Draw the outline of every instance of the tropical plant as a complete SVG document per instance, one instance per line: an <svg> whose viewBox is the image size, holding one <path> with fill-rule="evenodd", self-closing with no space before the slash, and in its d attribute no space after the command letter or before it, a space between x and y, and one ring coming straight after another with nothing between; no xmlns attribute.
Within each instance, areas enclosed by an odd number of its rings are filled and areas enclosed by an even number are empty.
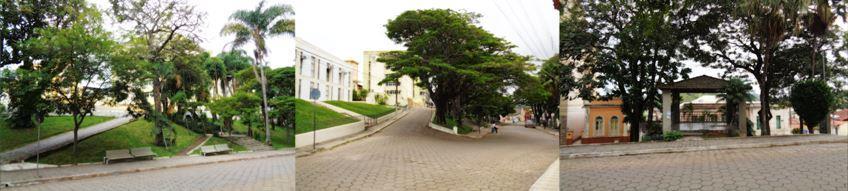
<svg viewBox="0 0 848 191"><path fill-rule="evenodd" d="M263 59L268 55L268 50L266 46L266 38L287 34L294 35L294 20L288 17L294 14L293 9L288 5L274 5L264 9L264 0L253 10L241 10L237 11L231 15L230 19L233 23L228 23L221 31L221 35L234 35L235 39L231 42L233 47L240 47L251 41L255 44L253 70L254 74L260 82L262 91L262 111L264 118L264 125L266 133L266 144L271 144L271 136L269 124L268 111L267 79L264 68L266 64Z"/></svg>
<svg viewBox="0 0 848 191"><path fill-rule="evenodd" d="M750 101L754 99L749 93L752 89L751 85L742 79L740 78L732 78L728 80L728 82L719 92L723 92L717 95L718 99L725 101L724 112L725 118L732 127L737 127L739 122L737 114L738 110L740 104L745 104Z"/></svg>

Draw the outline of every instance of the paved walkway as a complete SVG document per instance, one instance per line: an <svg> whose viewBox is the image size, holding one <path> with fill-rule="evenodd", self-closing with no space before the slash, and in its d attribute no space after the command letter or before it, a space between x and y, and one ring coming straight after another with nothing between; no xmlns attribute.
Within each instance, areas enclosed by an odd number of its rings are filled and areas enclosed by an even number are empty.
<svg viewBox="0 0 848 191"><path fill-rule="evenodd" d="M811 144L775 147L707 151L594 158L564 159L560 161L560 190L734 190L828 190L841 191L848 190L848 143L830 143L828 144Z"/></svg>
<svg viewBox="0 0 848 191"><path fill-rule="evenodd" d="M278 157L287 156L293 159L294 153L291 149L288 150L240 153L236 154L208 156L207 157L197 156L187 156L145 161L116 163L107 165L102 164L84 165L55 168L49 168L37 170L25 170L9 172L3 172L0 176L0 188L4 185L13 186L20 186L75 179L90 178L96 178L120 174L130 174L142 171L149 171L200 165L246 160Z"/></svg>
<svg viewBox="0 0 848 191"><path fill-rule="evenodd" d="M243 146L247 149L253 151L269 151L274 150L273 147L267 145L263 143L252 138L248 137L244 135L239 135L241 136L231 136L226 138L228 139L239 145Z"/></svg>
<svg viewBox="0 0 848 191"><path fill-rule="evenodd" d="M120 174L115 174L92 178L52 182L35 185L0 189L4 191L31 190L45 190L50 191L55 190L88 191L127 190L131 191L140 190L247 190L294 191L295 158L290 150L288 154L236 161L211 164L196 165L157 170ZM212 157L194 157L197 158L209 158L228 157L223 155ZM255 154L264 154L268 152L263 152Z"/></svg>
<svg viewBox="0 0 848 191"><path fill-rule="evenodd" d="M528 190L557 157L557 141L555 137L537 130L514 126L503 126L498 134L490 135L483 139L474 139L450 135L428 128L427 124L433 111L429 109L418 108L412 110L406 116L372 136L326 151L303 157L297 159L297 175L296 182L298 190L473 190Z"/></svg>
<svg viewBox="0 0 848 191"><path fill-rule="evenodd" d="M0 161L21 161L36 155L36 154L53 150L63 147L67 145L73 144L73 138L74 134L72 130L64 133L49 137L38 142L34 142L18 148L1 153L0 154ZM121 117L101 123L80 129L78 133L78 139L82 140L90 136L98 134L102 132L110 130L131 121L133 117Z"/></svg>
<svg viewBox="0 0 848 191"><path fill-rule="evenodd" d="M737 138L719 138L696 141L653 142L643 143L602 144L597 144L566 146L560 147L560 157L567 158L602 157L659 153L682 152L745 148L755 148L792 145L816 143L848 143L848 137L844 136L826 135L797 135L795 136L781 136L759 137Z"/></svg>

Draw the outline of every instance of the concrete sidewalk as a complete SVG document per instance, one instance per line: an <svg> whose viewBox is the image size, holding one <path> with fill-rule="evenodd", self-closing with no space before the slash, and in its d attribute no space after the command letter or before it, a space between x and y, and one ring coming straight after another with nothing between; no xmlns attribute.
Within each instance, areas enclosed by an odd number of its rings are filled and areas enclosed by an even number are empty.
<svg viewBox="0 0 848 191"><path fill-rule="evenodd" d="M136 162L128 162L111 164L107 165L103 164L98 164L51 168L36 170L26 170L7 172L3 172L0 176L0 187L12 187L39 184L48 182L79 179L123 174L173 168L228 162L284 156L290 156L294 154L294 151L290 149L284 150L260 152L251 152L223 155L209 156L205 157L201 156L187 156Z"/></svg>
<svg viewBox="0 0 848 191"><path fill-rule="evenodd" d="M5 161L9 162L14 161L21 161L36 155L37 153L41 153L53 150L72 144L74 135L73 131L69 131L35 142L1 153L0 154L0 161ZM121 117L108 121L80 129L78 133L78 139L82 140L86 138L112 129L127 123L134 119L131 117L127 116L125 117Z"/></svg>
<svg viewBox="0 0 848 191"><path fill-rule="evenodd" d="M551 164L543 174L543 175L539 177L529 190L532 191L555 191L559 190L559 183L560 177L559 179L560 172L559 167L560 169L560 160L558 159Z"/></svg>
<svg viewBox="0 0 848 191"><path fill-rule="evenodd" d="M604 144L573 145L569 146L561 146L560 151L560 155L562 159L600 157L634 155L664 153L671 153L701 151L752 148L759 148L796 145L834 143L848 143L848 137L844 136L826 135L794 135L790 136L749 137L719 138L691 141L658 142L636 143Z"/></svg>

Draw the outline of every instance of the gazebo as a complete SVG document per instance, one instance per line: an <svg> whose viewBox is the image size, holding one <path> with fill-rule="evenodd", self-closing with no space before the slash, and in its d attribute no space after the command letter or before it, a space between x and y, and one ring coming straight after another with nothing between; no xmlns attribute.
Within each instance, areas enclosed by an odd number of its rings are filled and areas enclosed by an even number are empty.
<svg viewBox="0 0 848 191"><path fill-rule="evenodd" d="M680 93L719 93L724 86L729 83L728 81L713 77L704 75L696 77L666 84L659 85L658 87L662 92L662 132L669 132L675 130L680 131L680 101ZM747 120L747 114L745 104L739 104L737 115L739 116L738 121L742 121L736 125L738 125L739 133L740 136L745 136L747 133L746 123L743 122Z"/></svg>

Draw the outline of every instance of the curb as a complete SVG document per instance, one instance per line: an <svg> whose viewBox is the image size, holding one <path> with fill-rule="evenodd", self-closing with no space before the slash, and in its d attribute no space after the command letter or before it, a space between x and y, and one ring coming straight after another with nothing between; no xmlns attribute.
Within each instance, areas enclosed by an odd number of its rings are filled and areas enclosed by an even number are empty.
<svg viewBox="0 0 848 191"><path fill-rule="evenodd" d="M14 182L5 182L0 184L0 188L27 186L60 181L75 180L114 175L119 175L133 173L150 171L167 169L203 165L214 164L247 160L260 159L291 155L295 154L292 152L266 155L222 160L202 162L197 163L173 165L162 166L158 167L140 168L120 170L108 172L90 173L65 176L26 180Z"/></svg>
<svg viewBox="0 0 848 191"><path fill-rule="evenodd" d="M410 111L404 111L391 120L384 123L379 126L373 126L378 129L371 131L365 131L362 133L350 136L349 138L341 138L344 140L339 143L332 143L333 141L328 142L325 146L318 146L315 150L304 148L299 151L295 151L296 153L296 158L298 158L312 155L326 150L330 150L335 148L349 143L355 141L368 137L381 131L388 126L393 124L400 119L406 116Z"/></svg>
<svg viewBox="0 0 848 191"><path fill-rule="evenodd" d="M574 153L560 156L564 159L595 158L604 157L627 156L634 155L659 154L678 153L702 151L730 150L737 149L762 148L785 146L805 145L812 144L846 143L848 143L848 140L821 140L819 141L806 141L782 143L771 143L757 144L759 143L716 146L687 147L683 148L671 148L651 149L647 149L628 151L597 152L585 153Z"/></svg>

